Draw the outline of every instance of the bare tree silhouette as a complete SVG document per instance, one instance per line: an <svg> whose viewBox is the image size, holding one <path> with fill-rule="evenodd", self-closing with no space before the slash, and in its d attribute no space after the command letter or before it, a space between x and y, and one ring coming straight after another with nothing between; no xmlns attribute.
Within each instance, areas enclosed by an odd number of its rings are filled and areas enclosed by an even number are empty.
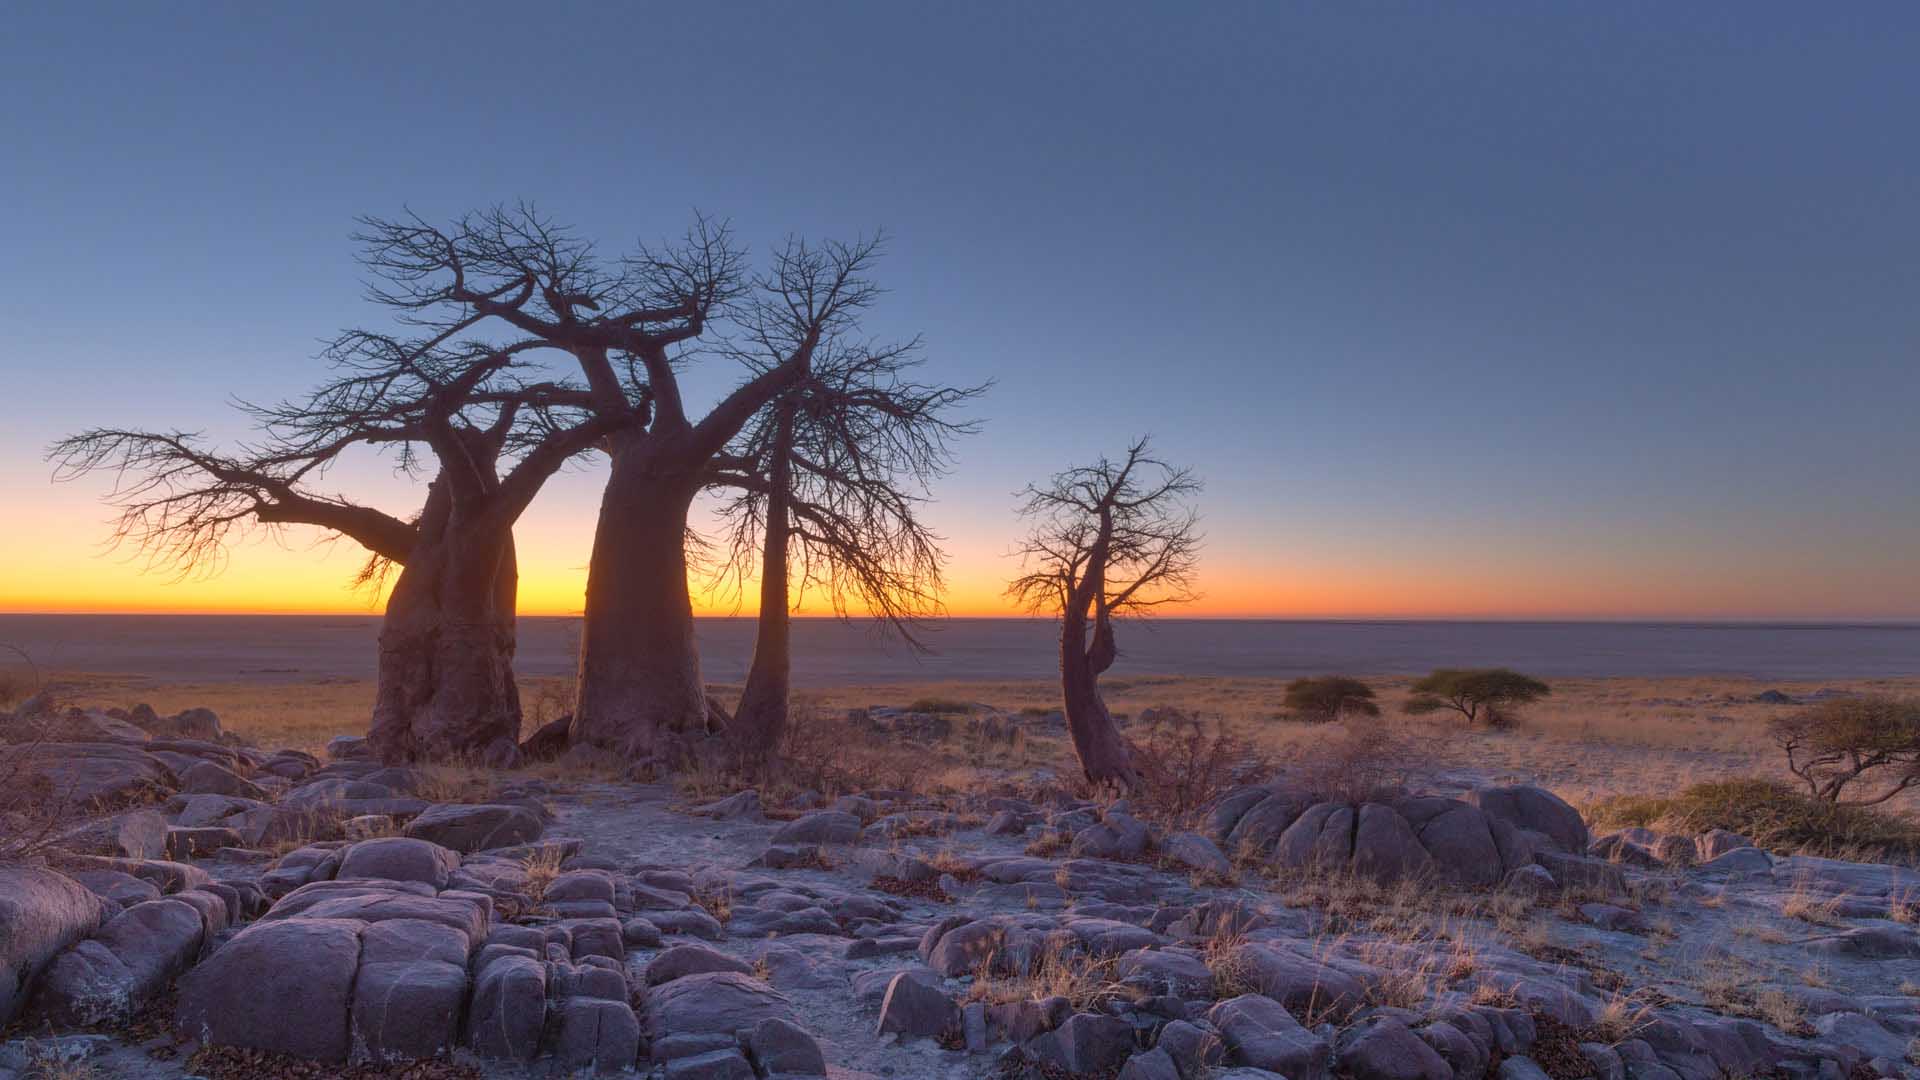
<svg viewBox="0 0 1920 1080"><path fill-rule="evenodd" d="M791 611L811 590L823 595L833 612L845 619L856 610L918 649L924 620L940 612L942 550L919 513L930 483L951 462L951 439L977 431L977 423L955 419L953 411L985 391L986 385L962 388L915 382L906 376L921 363L916 342L878 347L835 337L816 347L808 373L760 413L715 465L713 481L735 493L720 509L728 527L720 579L744 580L758 565L760 602L753 657L729 738L738 763L749 769L764 766L787 730L791 663ZM767 369L790 350L782 327L759 326L751 335L747 363Z"/></svg>
<svg viewBox="0 0 1920 1080"><path fill-rule="evenodd" d="M1075 749L1087 779L1094 784L1131 789L1139 785L1140 776L1098 690L1098 679L1118 658L1113 622L1165 605L1191 601L1200 544L1197 513L1187 503L1202 487L1190 469L1174 467L1153 456L1146 437L1133 443L1119 462L1106 458L1057 473L1044 485L1024 488L1020 510L1033 524L1020 550L1026 572L1010 584L1008 593L1033 611L1057 613L1061 620L1060 666L1065 712Z"/></svg>
<svg viewBox="0 0 1920 1080"><path fill-rule="evenodd" d="M304 399L249 410L261 427L259 443L223 454L192 433L97 429L65 439L50 451L63 478L106 469L121 477L109 500L121 509L116 538L185 573L215 569L234 531L308 524L352 539L372 555L362 578L376 580L399 565L381 637L380 687L370 736L386 760L478 754L496 762L513 758L521 711L511 670L516 569L511 528L547 479L574 456L652 418L653 388L631 374L638 357L699 334L709 314L737 289L738 263L721 228L699 219L681 242L631 256L611 272L599 270L590 248L526 207L469 214L445 232L418 220L362 220L361 261L374 275L369 298L393 313L396 330L350 329L330 343L323 354L339 374ZM394 450L403 472L424 473L423 447L433 462L433 478L420 512L410 521L314 487L343 454L356 446Z"/></svg>

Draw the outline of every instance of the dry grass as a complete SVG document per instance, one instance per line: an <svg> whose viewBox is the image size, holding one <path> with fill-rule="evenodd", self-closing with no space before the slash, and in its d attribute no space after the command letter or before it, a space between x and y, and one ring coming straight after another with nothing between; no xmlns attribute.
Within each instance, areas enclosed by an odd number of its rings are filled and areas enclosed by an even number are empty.
<svg viewBox="0 0 1920 1080"><path fill-rule="evenodd" d="M1638 1032L1652 1017L1655 1005L1637 994L1616 992L1611 996L1586 1034L1612 1046L1636 1037Z"/></svg>
<svg viewBox="0 0 1920 1080"><path fill-rule="evenodd" d="M732 895L730 890L724 888L716 890L708 889L697 889L692 895L692 901L723 926L730 922L732 911Z"/></svg>
<svg viewBox="0 0 1920 1080"><path fill-rule="evenodd" d="M1844 900L1843 896L1821 896L1813 892L1807 882L1798 880L1782 902L1782 915L1818 926L1842 926L1845 922L1838 916Z"/></svg>
<svg viewBox="0 0 1920 1080"><path fill-rule="evenodd" d="M997 956L990 954L982 959L967 990L966 1000L995 1004L1060 997L1066 998L1077 1013L1094 1009L1103 1001L1118 996L1134 996L1135 991L1113 979L1115 959L1094 957L1078 950L1049 949L1031 973L1005 974L998 971Z"/></svg>
<svg viewBox="0 0 1920 1080"><path fill-rule="evenodd" d="M532 906L537 908L544 903L546 890L561 873L561 865L564 860L563 849L558 845L536 848L521 861L526 875L525 892Z"/></svg>
<svg viewBox="0 0 1920 1080"><path fill-rule="evenodd" d="M1378 696L1393 736L1420 747L1422 770L1472 769L1500 780L1540 782L1578 804L1620 794L1669 794L1709 776L1751 775L1792 780L1764 731L1782 707L1753 703L1755 693L1776 688L1800 696L1826 687L1893 694L1920 694L1920 678L1820 682L1764 681L1733 677L1555 679L1553 696L1530 706L1518 731L1494 732L1398 714L1412 678L1366 678ZM964 718L955 716L955 734L930 745L852 730L843 719L848 708L925 700L946 707L981 702L1010 716L1058 709L1059 687L1050 681L952 680L810 689L797 694L796 711L811 720L796 747L805 766L785 786L833 794L878 786L953 793L1029 783L1044 769L1059 777L1073 775L1071 748L1062 731L1031 725L1013 740L988 740L968 733ZM49 688L82 706L125 706L144 700L165 714L201 704L216 710L225 726L263 745L319 750L332 735L363 733L374 693L371 681L338 679L275 683L168 683L156 678L64 674L48 679ZM1297 722L1282 716L1286 679L1146 676L1103 679L1102 690L1116 716L1136 717L1149 708L1180 709L1277 762L1298 761L1329 738L1326 725ZM559 715L569 679L546 677L522 680L530 730L536 720ZM738 689L716 687L724 702Z"/></svg>

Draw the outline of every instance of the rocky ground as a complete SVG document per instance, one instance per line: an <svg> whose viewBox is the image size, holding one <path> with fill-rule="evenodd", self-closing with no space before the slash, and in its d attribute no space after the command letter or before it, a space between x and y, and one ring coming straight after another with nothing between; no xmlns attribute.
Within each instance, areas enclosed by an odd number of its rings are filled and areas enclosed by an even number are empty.
<svg viewBox="0 0 1920 1080"><path fill-rule="evenodd" d="M1763 852L1733 834L1591 836L1575 810L1543 789L1433 777L1429 792L1351 803L1311 797L1286 780L1226 792L1191 831L1165 830L1122 803L1092 804L1055 791L923 799L907 792L796 796L768 806L751 790L699 803L662 784L483 776L457 802L422 773L363 760L357 740L338 740L327 759L233 745L210 714L73 714L0 752L0 762L77 805L130 807L68 829L44 861L0 866L0 1021L10 1025L0 1076L547 1076L634 1071L672 1078L862 1077L1401 1078L1920 1076L1908 1058L1920 1024L1920 872Z"/></svg>

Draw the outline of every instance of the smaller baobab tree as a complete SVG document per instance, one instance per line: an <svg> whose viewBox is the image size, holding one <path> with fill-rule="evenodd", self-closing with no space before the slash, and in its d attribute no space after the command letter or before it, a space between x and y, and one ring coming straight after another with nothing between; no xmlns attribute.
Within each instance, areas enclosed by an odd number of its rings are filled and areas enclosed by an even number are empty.
<svg viewBox="0 0 1920 1080"><path fill-rule="evenodd" d="M886 346L852 344L843 333L816 347L804 376L758 415L714 466L714 485L734 493L719 509L726 526L727 555L714 584L741 583L758 567L760 600L754 653L739 704L728 732L736 764L751 771L766 767L788 729L791 682L791 612L812 591L841 619L861 613L918 651L924 621L939 614L944 553L920 514L932 480L947 470L953 438L977 431L977 423L957 419L954 411L987 389L914 382L906 375L921 363L917 342ZM756 328L746 363L755 370L770 370L794 350L776 319Z"/></svg>
<svg viewBox="0 0 1920 1080"><path fill-rule="evenodd" d="M1133 790L1141 778L1098 690L1098 679L1119 657L1113 624L1121 618L1145 614L1161 606L1191 601L1201 539L1197 513L1189 503L1203 485L1189 468L1172 466L1153 455L1147 437L1133 443L1120 460L1106 458L1058 473L1045 484L1026 487L1019 512L1033 524L1020 552L1026 572L1009 586L1009 594L1035 612L1056 612L1061 621L1060 666L1065 711L1073 744L1088 782Z"/></svg>

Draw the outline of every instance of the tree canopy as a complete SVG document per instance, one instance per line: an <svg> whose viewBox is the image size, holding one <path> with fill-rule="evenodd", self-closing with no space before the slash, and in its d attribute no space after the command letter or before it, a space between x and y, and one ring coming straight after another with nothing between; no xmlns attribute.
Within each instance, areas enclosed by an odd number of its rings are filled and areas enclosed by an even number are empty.
<svg viewBox="0 0 1920 1080"><path fill-rule="evenodd" d="M1459 712L1468 722L1479 722L1491 727L1509 726L1516 721L1515 709L1551 694L1550 686L1539 680L1505 668L1487 669L1437 669L1412 685L1413 693L1403 707L1408 714L1425 714L1448 709Z"/></svg>

